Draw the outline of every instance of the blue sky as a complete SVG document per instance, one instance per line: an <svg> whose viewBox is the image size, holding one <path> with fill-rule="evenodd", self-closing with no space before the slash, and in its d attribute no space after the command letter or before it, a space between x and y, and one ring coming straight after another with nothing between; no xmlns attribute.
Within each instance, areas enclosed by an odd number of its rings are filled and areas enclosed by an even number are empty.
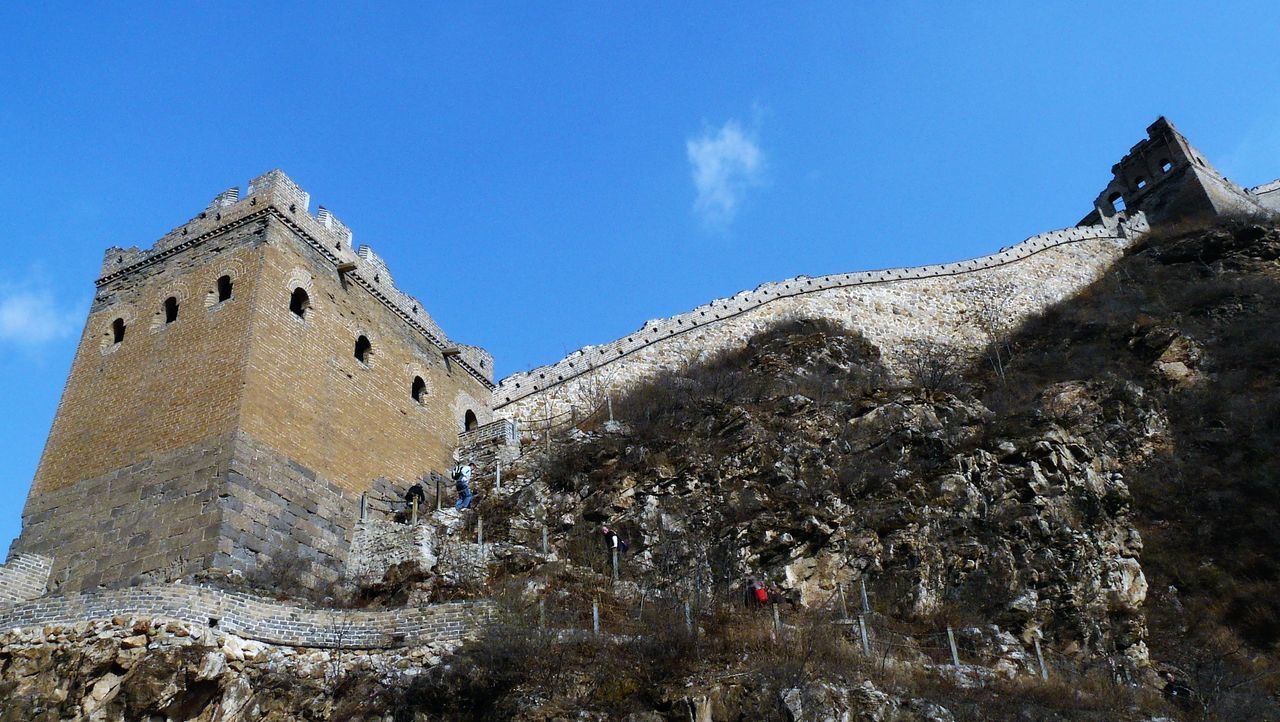
<svg viewBox="0 0 1280 722"><path fill-rule="evenodd" d="M576 347L621 336L642 323L772 279L967 258L1078 220L1109 178L1109 169L1160 113L1168 116L1229 176L1249 186L1280 176L1280 7L1273 3L926 3L338 4L241 3L6 3L0 10L0 230L8 249L0 258L0 435L0 540L12 539L80 333L104 247L146 245L200 210L218 192L274 167L282 168L387 259L399 285L420 297L452 337L491 349L500 375L555 360Z"/></svg>

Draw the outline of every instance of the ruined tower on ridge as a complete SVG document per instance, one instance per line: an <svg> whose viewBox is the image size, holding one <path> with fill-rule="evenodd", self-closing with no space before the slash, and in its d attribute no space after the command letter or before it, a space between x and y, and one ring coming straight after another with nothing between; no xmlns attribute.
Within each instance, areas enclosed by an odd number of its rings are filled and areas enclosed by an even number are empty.
<svg viewBox="0 0 1280 722"><path fill-rule="evenodd" d="M448 468L461 431L491 419L492 359L483 349L452 343L416 300L397 289L384 262L367 247L353 248L350 230L322 206L310 215L309 195L278 170L252 180L243 199L235 188L220 194L200 215L163 236L150 250L109 248L85 328L23 515L23 530L10 552L53 558L52 589L81 590L172 579L205 569L249 570L283 553L305 560L311 581L335 578L342 569L362 494L378 479L405 481Z"/></svg>
<svg viewBox="0 0 1280 722"><path fill-rule="evenodd" d="M1082 226L1113 223L1116 217L1128 211L1142 211L1151 225L1156 226L1173 221L1193 220L1235 215L1269 214L1280 210L1280 185L1274 183L1247 190L1229 180L1213 167L1165 117L1161 116L1146 129L1147 138L1135 144L1125 156L1112 167L1113 179L1094 202L1094 210L1080 222Z"/></svg>

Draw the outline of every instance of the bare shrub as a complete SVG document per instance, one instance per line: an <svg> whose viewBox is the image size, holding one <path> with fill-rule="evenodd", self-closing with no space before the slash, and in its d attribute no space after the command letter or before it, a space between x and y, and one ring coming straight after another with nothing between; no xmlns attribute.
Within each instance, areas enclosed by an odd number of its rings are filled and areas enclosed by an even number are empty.
<svg viewBox="0 0 1280 722"><path fill-rule="evenodd" d="M902 360L906 370L908 379L913 387L929 392L957 393L960 389L963 379L962 375L964 360L955 349L940 343L913 342L903 351Z"/></svg>

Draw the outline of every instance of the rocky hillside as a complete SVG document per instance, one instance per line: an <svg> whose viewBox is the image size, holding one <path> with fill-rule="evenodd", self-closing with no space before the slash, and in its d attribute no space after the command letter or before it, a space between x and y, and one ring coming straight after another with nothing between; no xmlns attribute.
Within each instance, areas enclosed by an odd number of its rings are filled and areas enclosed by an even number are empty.
<svg viewBox="0 0 1280 722"><path fill-rule="evenodd" d="M1079 688L1066 700L1013 704L991 684L988 696L933 691L922 696L964 719L1012 714L1104 718L1153 716L1259 719L1275 713L1280 488L1275 449L1280 441L1278 230L1265 224L1235 223L1213 227L1168 229L1134 248L1106 277L1082 294L1021 329L990 328L987 355L969 363L942 349L911 349L908 379L891 378L880 363L880 350L831 322L800 320L755 338L747 349L656 380L614 406L620 422L573 432L550 454L529 459L531 484L520 495L487 502L495 516L511 515L513 534L547 522L573 565L610 572L597 529L607 523L631 544L621 563L623 580L655 599L685 599L705 609L734 608L749 577L763 578L793 617L821 612L843 617L859 584L866 587L884 653L920 670L946 657L928 642L948 626L959 631L961 652L989 670L1029 672L1033 641L1039 638L1055 678L1073 679ZM758 678L756 707L786 714L786 690ZM801 678L848 691L861 679L817 665ZM880 679L887 693L919 700L922 683ZM630 700L670 715L678 705L651 690ZM698 671L678 665L669 681L685 692ZM1113 686L1087 699L1079 691L1102 676ZM739 661L719 671L752 677L762 670ZM556 600L556 574L533 584ZM838 625L826 625L826 634L858 642ZM1128 713L1108 712L1118 696L1127 700ZM584 691L563 709L590 706ZM567 605L575 590L559 590Z"/></svg>
<svg viewBox="0 0 1280 722"><path fill-rule="evenodd" d="M225 653L226 639L174 633L145 620L2 640L0 686L10 719L188 719L761 719L977 720L982 719L1276 719L1280 625L1279 547L1280 349L1280 229L1242 224L1166 231L1139 245L1087 292L1018 330L991 324L985 357L966 360L943 348L909 348L905 374L887 372L880 349L831 320L797 320L754 338L747 348L657 379L582 424L529 446L500 493L482 484L476 511L437 526L430 570L405 565L356 601L396 605L469 594L495 599L502 613L482 636L455 651L420 650L387 657L258 650L246 660ZM479 574L449 563L481 517L487 541ZM628 545L615 576L601 526L614 528ZM769 605L749 605L743 593L753 577L770 591ZM286 693L279 674L299 680Z"/></svg>

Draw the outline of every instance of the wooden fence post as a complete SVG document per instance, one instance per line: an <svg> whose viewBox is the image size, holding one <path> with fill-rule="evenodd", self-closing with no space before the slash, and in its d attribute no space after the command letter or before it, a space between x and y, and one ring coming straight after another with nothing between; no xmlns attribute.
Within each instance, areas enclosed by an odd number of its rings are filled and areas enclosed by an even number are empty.
<svg viewBox="0 0 1280 722"><path fill-rule="evenodd" d="M870 657L869 639L865 622L865 615L859 615L858 622L862 648L863 650L864 656Z"/></svg>
<svg viewBox="0 0 1280 722"><path fill-rule="evenodd" d="M542 543L541 545L542 553L544 556L548 554L548 533L547 526L544 524L542 528Z"/></svg>
<svg viewBox="0 0 1280 722"><path fill-rule="evenodd" d="M361 493L359 515L360 521L364 521L367 519L368 511L368 492Z"/></svg>
<svg viewBox="0 0 1280 722"><path fill-rule="evenodd" d="M869 614L870 612L869 601L865 583L865 578L860 578L860 591L863 614Z"/></svg>
<svg viewBox="0 0 1280 722"><path fill-rule="evenodd" d="M619 563L618 548L613 546L612 551L612 579L615 584L619 579Z"/></svg>
<svg viewBox="0 0 1280 722"><path fill-rule="evenodd" d="M484 535L484 531L483 518L477 514L477 543L481 548L481 553L483 553Z"/></svg>
<svg viewBox="0 0 1280 722"><path fill-rule="evenodd" d="M496 461L495 482L495 491L501 491L502 485L502 463L500 459Z"/></svg>
<svg viewBox="0 0 1280 722"><path fill-rule="evenodd" d="M441 488L441 481L439 476L435 477L435 501L436 511L440 511L442 509Z"/></svg>
<svg viewBox="0 0 1280 722"><path fill-rule="evenodd" d="M599 605L598 599L593 601L592 605L593 619L593 633L598 636L600 632Z"/></svg>
<svg viewBox="0 0 1280 722"><path fill-rule="evenodd" d="M418 522L418 498L415 496L411 501L411 508L410 523L416 525Z"/></svg>
<svg viewBox="0 0 1280 722"><path fill-rule="evenodd" d="M949 624L947 627L947 633L953 665L958 667L960 664L958 656L958 652L953 631Z"/></svg>

